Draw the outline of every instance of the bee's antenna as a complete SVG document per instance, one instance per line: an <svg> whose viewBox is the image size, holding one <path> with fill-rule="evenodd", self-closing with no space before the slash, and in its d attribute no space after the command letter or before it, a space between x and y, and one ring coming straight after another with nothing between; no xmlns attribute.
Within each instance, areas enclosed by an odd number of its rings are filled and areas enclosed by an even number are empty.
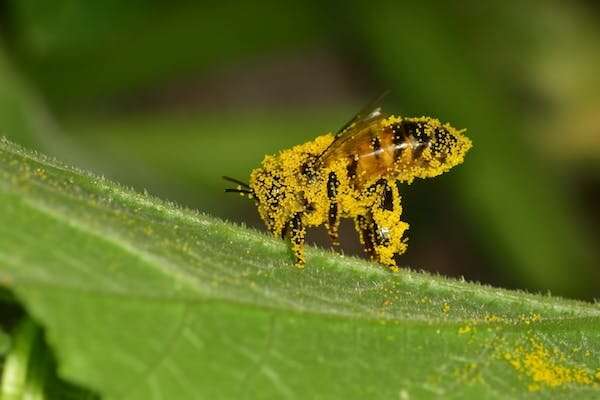
<svg viewBox="0 0 600 400"><path fill-rule="evenodd" d="M253 191L244 189L227 188L225 191L227 193L238 193L253 194Z"/></svg>
<svg viewBox="0 0 600 400"><path fill-rule="evenodd" d="M250 189L250 187L248 184L234 178L226 176L223 176L222 178L227 181L240 185L246 188Z"/></svg>

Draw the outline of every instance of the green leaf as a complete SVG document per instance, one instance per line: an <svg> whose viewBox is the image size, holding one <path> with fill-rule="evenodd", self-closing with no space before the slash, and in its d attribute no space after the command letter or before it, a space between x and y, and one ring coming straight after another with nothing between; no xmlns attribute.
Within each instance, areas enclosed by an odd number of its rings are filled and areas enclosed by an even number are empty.
<svg viewBox="0 0 600 400"><path fill-rule="evenodd" d="M303 271L292 266L286 244L265 235L160 201L22 149L4 140L0 145L0 283L13 290L34 318L45 326L47 339L57 356L61 377L93 389L105 398L147 399L224 398L551 398L590 398L600 394L600 306L586 303L487 287L406 270L394 275L371 263L314 249L307 251L307 266Z"/></svg>

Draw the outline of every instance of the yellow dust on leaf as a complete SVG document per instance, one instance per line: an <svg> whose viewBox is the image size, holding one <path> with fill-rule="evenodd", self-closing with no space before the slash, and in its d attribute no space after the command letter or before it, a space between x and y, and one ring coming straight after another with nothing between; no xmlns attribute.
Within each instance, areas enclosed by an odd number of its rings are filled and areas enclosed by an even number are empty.
<svg viewBox="0 0 600 400"><path fill-rule="evenodd" d="M559 349L555 348L551 350L546 347L542 342L535 338L530 338L527 345L518 346L510 351L503 354L503 358L517 371L524 374L530 378L530 382L528 385L528 391L538 391L544 388L556 388L571 384L588 385L598 385L594 378L598 379L599 371L595 375L584 368L578 366L568 365L565 363L566 357Z"/></svg>
<svg viewBox="0 0 600 400"><path fill-rule="evenodd" d="M530 323L540 322L542 319L540 315L536 313L534 313L530 315L521 315L519 318L520 322L524 323L527 325L532 324Z"/></svg>
<svg viewBox="0 0 600 400"><path fill-rule="evenodd" d="M506 322L506 319L497 315L493 314L486 314L484 318L485 322L491 323L502 322Z"/></svg>
<svg viewBox="0 0 600 400"><path fill-rule="evenodd" d="M461 335L469 333L473 331L473 328L471 326L467 325L466 326L460 327L459 328L458 333Z"/></svg>

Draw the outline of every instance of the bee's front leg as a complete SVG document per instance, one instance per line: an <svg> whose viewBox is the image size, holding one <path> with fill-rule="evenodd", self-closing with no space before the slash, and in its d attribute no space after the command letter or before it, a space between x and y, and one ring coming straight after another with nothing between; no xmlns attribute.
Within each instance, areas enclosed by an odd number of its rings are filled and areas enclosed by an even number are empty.
<svg viewBox="0 0 600 400"><path fill-rule="evenodd" d="M328 178L327 185L327 191L328 199L330 200L328 214L328 221L326 225L331 242L333 247L339 247L339 224L340 222L338 210L338 204L336 199L337 195L337 189L340 183L335 173L330 171Z"/></svg>
<svg viewBox="0 0 600 400"><path fill-rule="evenodd" d="M291 246L294 256L296 266L302 268L305 262L304 255L304 247L306 230L303 223L301 213L296 213L290 220L287 225L287 229L286 231L289 236L291 240Z"/></svg>

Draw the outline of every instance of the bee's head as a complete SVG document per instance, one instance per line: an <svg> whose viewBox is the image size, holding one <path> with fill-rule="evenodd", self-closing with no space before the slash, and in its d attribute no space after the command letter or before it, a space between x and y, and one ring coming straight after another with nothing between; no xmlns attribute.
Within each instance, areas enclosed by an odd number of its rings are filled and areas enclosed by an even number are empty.
<svg viewBox="0 0 600 400"><path fill-rule="evenodd" d="M233 183L238 184L236 188L225 189L225 192L232 193L238 193L244 197L255 200L258 210L270 231L275 231L278 227L274 217L278 214L282 206L285 193L283 189L279 175L272 173L276 172L270 169L258 168L252 172L250 185L236 179L224 176L223 179Z"/></svg>
<svg viewBox="0 0 600 400"><path fill-rule="evenodd" d="M471 141L460 131L447 124L443 125L436 120L428 118L413 124L417 127L413 131L413 138L414 142L413 149L417 170L415 173L415 177L426 178L436 176L463 162L465 154L472 146Z"/></svg>
<svg viewBox="0 0 600 400"><path fill-rule="evenodd" d="M275 234L279 234L283 229L286 221L288 204L288 193L286 183L280 166L275 163L269 162L271 157L267 157L261 168L258 168L252 171L250 179L250 186L260 214L268 229Z"/></svg>

